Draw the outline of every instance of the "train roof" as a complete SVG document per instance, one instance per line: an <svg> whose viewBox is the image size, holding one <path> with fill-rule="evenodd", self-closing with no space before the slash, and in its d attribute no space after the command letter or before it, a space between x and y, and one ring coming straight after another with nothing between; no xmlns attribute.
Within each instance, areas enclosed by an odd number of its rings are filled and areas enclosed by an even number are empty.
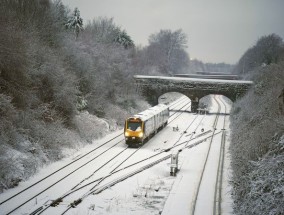
<svg viewBox="0 0 284 215"><path fill-rule="evenodd" d="M135 118L139 118L144 121L151 118L153 116L169 108L168 107L168 106L164 104L159 104L144 111L134 115L135 116L130 117L130 118L134 117Z"/></svg>

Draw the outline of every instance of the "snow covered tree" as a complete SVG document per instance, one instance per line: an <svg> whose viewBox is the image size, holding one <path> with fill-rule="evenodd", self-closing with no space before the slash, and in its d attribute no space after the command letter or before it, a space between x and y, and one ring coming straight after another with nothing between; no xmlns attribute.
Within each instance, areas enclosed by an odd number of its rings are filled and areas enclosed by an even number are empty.
<svg viewBox="0 0 284 215"><path fill-rule="evenodd" d="M114 24L113 18L101 17L99 17L94 19L90 22L88 22L84 29L84 34L82 34L83 40L87 41L92 43L109 44L113 43L115 37L116 37L118 30L119 32L119 27Z"/></svg>
<svg viewBox="0 0 284 215"><path fill-rule="evenodd" d="M149 59L153 65L157 66L160 73L168 74L180 72L184 68L188 68L189 63L189 59L188 55L185 50L187 42L187 38L180 28L179 30L175 31L167 30L162 30L158 33L150 35L149 40L148 53Z"/></svg>
<svg viewBox="0 0 284 215"><path fill-rule="evenodd" d="M268 65L273 63L277 63L280 61L284 51L284 44L282 38L275 34L271 34L271 35L261 37L254 46L248 49L243 55L240 59L236 67L234 72L237 73L244 75L252 71L256 68L261 66Z"/></svg>
<svg viewBox="0 0 284 215"><path fill-rule="evenodd" d="M118 44L122 45L126 49L132 47L134 47L134 43L130 36L129 36L125 30L121 30L121 28L114 23L113 18L99 17L93 20L93 21L88 23L85 27L83 36L85 40L91 39L93 42L109 44Z"/></svg>
<svg viewBox="0 0 284 215"><path fill-rule="evenodd" d="M114 40L114 42L118 43L124 46L126 49L134 46L134 43L130 36L127 34L125 30L121 31L122 30L118 29L117 34Z"/></svg>
<svg viewBox="0 0 284 215"><path fill-rule="evenodd" d="M83 20L80 16L80 12L78 8L76 7L74 10L74 11L72 15L68 20L66 24L66 27L69 29L73 29L76 36L76 40L77 39L80 32L81 31L83 30Z"/></svg>
<svg viewBox="0 0 284 215"><path fill-rule="evenodd" d="M231 152L233 176L232 179L234 204L235 214L258 214L262 215L271 214L283 214L283 192L284 159L283 155L284 145L284 117L279 110L279 96L283 90L284 82L284 61L277 64L273 64L258 68L251 72L249 79L254 81L254 86L246 95L235 102L231 114L231 126L232 131L230 148Z"/></svg>

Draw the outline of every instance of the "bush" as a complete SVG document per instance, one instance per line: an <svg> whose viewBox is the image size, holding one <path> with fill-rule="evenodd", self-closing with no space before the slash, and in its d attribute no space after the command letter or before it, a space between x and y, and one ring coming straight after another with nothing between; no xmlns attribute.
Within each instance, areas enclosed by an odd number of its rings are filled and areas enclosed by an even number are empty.
<svg viewBox="0 0 284 215"><path fill-rule="evenodd" d="M87 111L84 111L75 116L73 122L78 132L83 139L91 143L94 139L97 139L106 135L107 132L109 132L109 126L107 122L99 118L94 115L89 114Z"/></svg>
<svg viewBox="0 0 284 215"><path fill-rule="evenodd" d="M280 202L283 201L283 186L281 185L283 176L283 139L275 138L283 135L284 127L284 116L280 114L279 110L278 95L280 95L284 85L284 62L260 68L252 73L251 78L255 81L255 86L242 98L234 104L231 114L231 124L232 132L230 150L232 157L233 178L232 183L234 188L233 195L235 200L234 209L236 214L282 214L279 212L284 210ZM282 143L282 149L275 147L275 142Z"/></svg>
<svg viewBox="0 0 284 215"><path fill-rule="evenodd" d="M256 162L251 162L251 171L248 173L247 178L248 184L245 191L246 193L237 208L238 214L280 214L284 211L283 198L284 200L284 186L283 188L284 180L284 155L279 154L277 155L268 155Z"/></svg>

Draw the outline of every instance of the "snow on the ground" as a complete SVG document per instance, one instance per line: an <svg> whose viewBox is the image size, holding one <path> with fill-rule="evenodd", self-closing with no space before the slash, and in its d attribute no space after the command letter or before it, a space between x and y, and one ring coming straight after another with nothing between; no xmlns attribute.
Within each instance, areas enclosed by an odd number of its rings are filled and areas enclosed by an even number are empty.
<svg viewBox="0 0 284 215"><path fill-rule="evenodd" d="M190 213L192 200L203 164L209 144L209 139L192 148L183 150L179 155L179 166L180 170L176 177L170 175L170 159L164 161L113 186L98 194L89 196L82 201L76 208L69 210L67 214L112 214L123 215L161 214L166 215L177 214L181 215ZM210 131L214 119L214 115L199 116L188 112L184 112L181 117L176 119L164 129L147 142L143 148L133 157L122 165L125 166L157 152L168 147L172 144L178 142L179 143L190 139L202 134L201 127L206 131ZM90 151L97 146L121 133L122 129L82 149L70 157L49 166L41 171L29 181L21 183L19 187L9 190L0 196L0 201L21 190L71 161ZM95 170L96 166L106 161L107 157L123 149L124 143L122 142L102 158L97 160L83 170L71 175L68 180L41 197L41 201L48 201L66 192L65 188L71 187ZM222 209L223 214L231 214L231 201L229 193L230 187L228 182L230 174L229 161L229 157L226 153L223 190L222 195L223 198ZM44 214L61 214L70 202L80 197L87 191L82 191L71 197L63 200L63 203ZM35 199L22 209L15 212L15 214L23 214L34 211L39 205L40 199ZM108 164L108 169L103 170L92 178L94 179L109 173L109 169L113 168L119 161ZM212 160L206 181L209 181L216 178L214 171L215 165ZM218 150L213 148L218 146L221 137L221 133L214 138L212 145L213 151L217 158ZM207 202L208 192L213 189L208 187L208 191L201 192L199 198L204 199L205 205L212 200L211 196ZM192 121L192 125L182 138L179 137ZM82 162L95 156L98 152L87 156ZM210 110L217 111L217 106L213 101L213 106ZM173 127L179 126L179 131L174 131ZM2 211L0 206L0 214L6 214ZM201 119L200 127L196 128ZM228 148L229 142L228 138L226 143ZM53 180L48 178L47 182L51 182ZM43 189L41 186L36 189ZM204 214L202 210L199 214ZM214 154L211 155L214 159ZM103 146L100 153L104 148Z"/></svg>

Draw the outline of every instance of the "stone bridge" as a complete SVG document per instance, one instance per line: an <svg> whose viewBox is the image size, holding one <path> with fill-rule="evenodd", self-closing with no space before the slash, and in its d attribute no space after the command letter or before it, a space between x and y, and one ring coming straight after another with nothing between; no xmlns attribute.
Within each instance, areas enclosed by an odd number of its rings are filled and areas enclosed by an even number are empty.
<svg viewBox="0 0 284 215"><path fill-rule="evenodd" d="M226 96L234 102L239 97L244 95L247 91L253 84L253 81L230 80L204 79L177 77L153 76L147 76L136 75L134 78L136 85L138 93L142 94L150 104L154 106L154 105L158 104L158 98L162 95L169 92L178 92L183 94L190 98L192 103L191 104L192 112L196 112L199 102L201 98L210 94L218 94Z"/></svg>

